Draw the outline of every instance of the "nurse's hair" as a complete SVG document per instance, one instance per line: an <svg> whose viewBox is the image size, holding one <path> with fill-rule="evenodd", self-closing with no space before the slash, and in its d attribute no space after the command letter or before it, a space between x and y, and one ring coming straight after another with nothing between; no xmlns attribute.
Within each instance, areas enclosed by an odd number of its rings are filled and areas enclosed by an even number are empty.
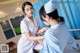
<svg viewBox="0 0 80 53"><path fill-rule="evenodd" d="M53 12L47 13L45 11L44 6L42 6L39 12L40 16L42 21L46 21L42 18L43 17L41 16L46 17L46 15L47 15L53 19L58 21L59 22L64 22L64 20L62 16L61 18L58 14L58 12L56 8Z"/></svg>
<svg viewBox="0 0 80 53"><path fill-rule="evenodd" d="M25 6L28 5L32 6L33 8L33 5L29 2L24 2L22 5L22 10L25 14Z"/></svg>

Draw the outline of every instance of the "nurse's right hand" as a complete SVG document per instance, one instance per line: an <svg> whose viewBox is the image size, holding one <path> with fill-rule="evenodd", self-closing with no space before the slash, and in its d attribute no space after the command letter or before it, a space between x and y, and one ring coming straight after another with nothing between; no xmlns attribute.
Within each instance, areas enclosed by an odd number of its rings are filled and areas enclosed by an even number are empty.
<svg viewBox="0 0 80 53"><path fill-rule="evenodd" d="M45 27L43 28L39 30L38 29L38 33L41 33L49 29L47 28L49 27Z"/></svg>

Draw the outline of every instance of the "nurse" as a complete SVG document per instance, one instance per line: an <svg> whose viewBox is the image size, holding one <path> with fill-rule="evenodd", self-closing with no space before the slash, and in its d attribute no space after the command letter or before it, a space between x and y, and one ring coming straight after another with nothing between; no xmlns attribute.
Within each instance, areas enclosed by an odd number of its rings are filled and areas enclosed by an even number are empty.
<svg viewBox="0 0 80 53"><path fill-rule="evenodd" d="M33 10L34 12L32 4L29 2L24 2L22 6L22 9L25 15L24 19L22 20L20 24L21 32L21 36L18 42L17 47L17 53L33 53L33 49L38 50L39 50L43 47L41 45L37 43L38 40L42 40L43 38L43 36L36 36L36 35L38 31L38 29L40 34L42 30L43 31L47 29L48 28L44 28L41 30L39 30L39 23L37 19L33 17Z"/></svg>
<svg viewBox="0 0 80 53"><path fill-rule="evenodd" d="M44 37L44 45L40 52L41 53L63 53L65 47L68 43L73 49L77 50L80 50L80 47L76 40L72 37L71 36L69 33L68 28L63 24L64 20L62 16L61 18L58 14L57 7L59 5L55 4L52 4L52 1L49 1L49 2L45 4L45 5L41 7L40 12L39 11L42 21L47 25L51 25L51 27L45 32Z"/></svg>

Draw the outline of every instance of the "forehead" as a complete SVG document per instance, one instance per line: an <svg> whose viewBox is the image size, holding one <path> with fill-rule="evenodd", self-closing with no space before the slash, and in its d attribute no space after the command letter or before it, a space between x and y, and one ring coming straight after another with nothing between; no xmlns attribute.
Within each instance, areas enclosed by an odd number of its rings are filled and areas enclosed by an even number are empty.
<svg viewBox="0 0 80 53"><path fill-rule="evenodd" d="M30 5L26 5L25 8L26 9L32 8L32 6Z"/></svg>

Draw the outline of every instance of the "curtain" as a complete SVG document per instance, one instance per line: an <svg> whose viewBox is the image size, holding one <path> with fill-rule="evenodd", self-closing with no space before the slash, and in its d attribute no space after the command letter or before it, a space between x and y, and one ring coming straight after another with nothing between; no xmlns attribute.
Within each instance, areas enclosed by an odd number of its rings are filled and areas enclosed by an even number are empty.
<svg viewBox="0 0 80 53"><path fill-rule="evenodd" d="M80 21L80 0L53 0L53 4L56 3L60 4L59 5L58 11L59 15L63 17L65 21L64 24L68 27L69 31L71 29L80 29L80 23L79 25ZM42 6L50 0L39 0L33 4L34 9L35 9L34 15L37 19L38 18L40 25L41 28L45 27L45 26L41 20L39 15L39 11ZM80 37L79 38L80 35L78 35L78 32L70 32L73 37L77 39L79 39Z"/></svg>

